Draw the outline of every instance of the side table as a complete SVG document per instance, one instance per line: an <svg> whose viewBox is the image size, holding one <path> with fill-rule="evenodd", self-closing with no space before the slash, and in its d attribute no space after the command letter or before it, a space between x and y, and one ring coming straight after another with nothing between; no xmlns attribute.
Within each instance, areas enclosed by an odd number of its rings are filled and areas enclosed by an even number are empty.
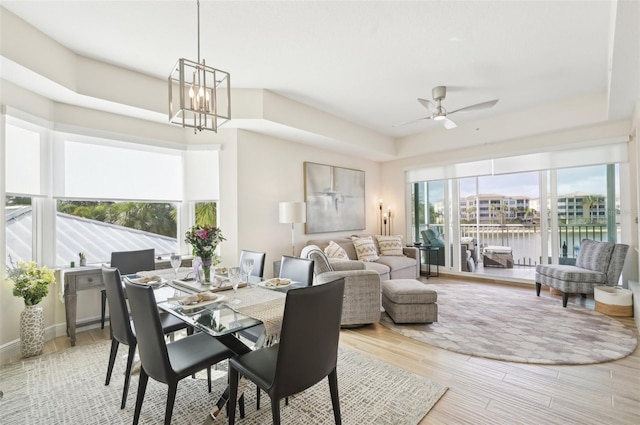
<svg viewBox="0 0 640 425"><path fill-rule="evenodd" d="M432 254L435 253L436 277L439 277L439 255L440 249L437 247L433 247L430 245L419 245L421 246L409 245L418 249L420 253L420 259L422 263L422 253L426 254L425 255L426 274L422 273L422 267L420 267L421 275L427 276L427 280L431 275L431 264Z"/></svg>

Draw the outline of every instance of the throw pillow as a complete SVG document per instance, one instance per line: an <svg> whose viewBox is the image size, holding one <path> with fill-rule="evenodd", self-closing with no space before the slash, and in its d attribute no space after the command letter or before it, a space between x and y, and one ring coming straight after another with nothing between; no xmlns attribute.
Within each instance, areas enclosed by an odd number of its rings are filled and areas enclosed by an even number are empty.
<svg viewBox="0 0 640 425"><path fill-rule="evenodd" d="M339 245L333 241L330 241L329 245L324 249L324 252L328 258L335 258L348 260L349 258L347 252Z"/></svg>
<svg viewBox="0 0 640 425"><path fill-rule="evenodd" d="M379 259L373 240L370 236L361 238L353 236L352 240L359 261L370 262L375 261Z"/></svg>
<svg viewBox="0 0 640 425"><path fill-rule="evenodd" d="M402 238L403 237L399 235L395 236L388 235L390 236L375 235L377 240L381 255L390 256L402 256L404 255L403 251Z"/></svg>

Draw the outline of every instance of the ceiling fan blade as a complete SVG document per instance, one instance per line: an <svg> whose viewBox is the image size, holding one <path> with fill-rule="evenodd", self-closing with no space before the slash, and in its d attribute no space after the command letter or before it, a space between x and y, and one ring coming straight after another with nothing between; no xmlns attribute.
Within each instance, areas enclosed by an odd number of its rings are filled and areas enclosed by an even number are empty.
<svg viewBox="0 0 640 425"><path fill-rule="evenodd" d="M394 127L398 127L410 124L424 120L432 119L431 118L431 116L426 116L428 117L425 117L409 121L401 124L396 124L392 126Z"/></svg>
<svg viewBox="0 0 640 425"><path fill-rule="evenodd" d="M437 111L437 107L434 103L429 100L420 98L417 98L418 102L433 113L436 113Z"/></svg>
<svg viewBox="0 0 640 425"><path fill-rule="evenodd" d="M453 121L447 118L441 121L443 121L443 126L448 130L456 128L458 126Z"/></svg>
<svg viewBox="0 0 640 425"><path fill-rule="evenodd" d="M465 112L475 110L485 109L493 107L499 100L500 99L496 99L489 101L480 103L473 105L467 106L453 111L447 112L450 114L457 112Z"/></svg>

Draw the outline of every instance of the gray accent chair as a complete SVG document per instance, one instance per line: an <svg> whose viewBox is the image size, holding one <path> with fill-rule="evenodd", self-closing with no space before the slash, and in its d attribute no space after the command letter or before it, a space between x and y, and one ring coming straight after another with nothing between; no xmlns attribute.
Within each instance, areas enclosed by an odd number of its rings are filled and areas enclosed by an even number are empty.
<svg viewBox="0 0 640 425"><path fill-rule="evenodd" d="M344 278L345 282L344 298L341 321L342 327L364 325L379 322L381 314L381 282L380 275L374 270L366 270L363 262L346 260L330 262L324 253L317 245L307 245L303 248L300 256L314 261L314 278L313 285L323 284Z"/></svg>
<svg viewBox="0 0 640 425"><path fill-rule="evenodd" d="M599 285L616 286L620 276L629 247L628 245L609 242L600 242L584 239L581 243L575 265L545 265L541 264L536 266L535 280L536 284L536 295L540 295L541 285L545 285L561 291L563 296L563 307L566 307L569 294L581 294L583 298L588 294L594 294L594 287Z"/></svg>

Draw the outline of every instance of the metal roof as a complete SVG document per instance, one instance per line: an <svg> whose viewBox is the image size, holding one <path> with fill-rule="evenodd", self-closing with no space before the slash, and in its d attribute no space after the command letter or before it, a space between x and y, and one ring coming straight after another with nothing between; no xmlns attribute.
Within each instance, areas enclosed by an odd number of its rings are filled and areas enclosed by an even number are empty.
<svg viewBox="0 0 640 425"><path fill-rule="evenodd" d="M57 236L56 255L56 266L68 265L72 261L79 262L78 253L82 252L86 254L88 264L106 262L110 261L111 252L154 248L157 255L166 254L177 251L178 247L177 239L152 233L57 212L56 217L56 230ZM6 207L6 233L7 253L14 261L31 259L32 231L32 206ZM6 264L10 264L7 256Z"/></svg>

